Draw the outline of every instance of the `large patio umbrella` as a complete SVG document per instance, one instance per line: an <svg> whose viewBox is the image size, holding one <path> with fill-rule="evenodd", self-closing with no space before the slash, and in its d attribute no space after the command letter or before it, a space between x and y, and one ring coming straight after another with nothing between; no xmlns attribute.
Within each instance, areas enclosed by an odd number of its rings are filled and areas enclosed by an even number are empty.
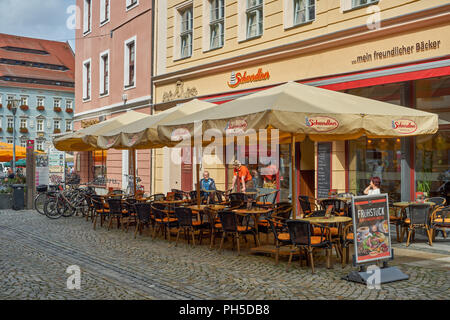
<svg viewBox="0 0 450 320"><path fill-rule="evenodd" d="M120 127L114 128L99 135L92 134L88 134L83 137L83 141L97 149L108 149L112 148L119 149L148 149L161 148L169 145L160 141L157 129L158 125L181 119L191 114L214 107L216 105L211 103L195 99L185 103L180 104L175 107L151 116L147 116ZM196 168L197 184L197 195L198 203L200 200L199 163Z"/></svg>
<svg viewBox="0 0 450 320"><path fill-rule="evenodd" d="M364 135L370 138L404 137L427 134L434 134L438 129L438 115L378 101L292 82L288 83L239 98L221 105L201 111L165 125L158 126L158 131L161 140L170 143L174 131L183 128L192 135L200 133L194 131L194 123L202 121L201 134L210 129L220 130L224 136L228 133L245 135L249 130L270 129L278 129L280 133L280 140L289 139L292 145L291 163L295 163L295 141L302 141L307 135L314 141L327 141L356 139ZM296 195L295 188L295 183L292 183L292 195ZM294 214L296 211L296 202L293 196ZM292 178L296 175L292 165Z"/></svg>
<svg viewBox="0 0 450 320"><path fill-rule="evenodd" d="M154 115L144 117L121 127L115 128L98 135L90 134L85 135L83 140L92 146L99 149L107 149L111 148L120 149L144 149L161 148L168 145L160 141L157 129L159 125L182 119L190 115L216 106L217 105L196 99L190 101L177 106Z"/></svg>
<svg viewBox="0 0 450 320"><path fill-rule="evenodd" d="M4 162L11 161L13 158L13 144L3 143L5 142L0 142L0 162ZM26 150L28 150L24 147L16 145L15 153L16 157L16 159L21 159L26 158ZM42 152L35 150L35 153L42 153Z"/></svg>
<svg viewBox="0 0 450 320"><path fill-rule="evenodd" d="M61 151L92 151L100 148L91 145L84 140L85 137L95 137L115 129L120 128L142 118L148 117L148 115L139 112L129 111L118 116L77 131L60 136L54 137L53 142L55 148Z"/></svg>

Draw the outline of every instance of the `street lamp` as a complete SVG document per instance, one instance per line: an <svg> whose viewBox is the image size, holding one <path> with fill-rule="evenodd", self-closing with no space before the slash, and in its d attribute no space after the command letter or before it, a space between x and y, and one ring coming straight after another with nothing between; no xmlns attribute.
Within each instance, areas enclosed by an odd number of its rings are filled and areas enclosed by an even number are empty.
<svg viewBox="0 0 450 320"><path fill-rule="evenodd" d="M16 136L15 138L16 130L16 122L15 117L19 104L20 102L21 104L21 100L15 99L11 101L13 102L12 103L11 110L13 114L13 153L12 170L14 175L15 175L15 171L16 155L15 157L16 151L15 153L16 145Z"/></svg>

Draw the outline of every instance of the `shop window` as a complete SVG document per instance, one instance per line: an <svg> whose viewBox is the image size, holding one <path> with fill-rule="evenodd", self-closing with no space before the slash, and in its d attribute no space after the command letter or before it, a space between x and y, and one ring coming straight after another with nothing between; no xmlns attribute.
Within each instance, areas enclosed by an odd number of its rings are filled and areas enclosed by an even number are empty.
<svg viewBox="0 0 450 320"><path fill-rule="evenodd" d="M93 151L89 152L89 161L92 172L92 176L89 177L95 184L100 185L106 185L106 177L107 171L106 167L107 155L107 151L105 150L95 150L97 151Z"/></svg>

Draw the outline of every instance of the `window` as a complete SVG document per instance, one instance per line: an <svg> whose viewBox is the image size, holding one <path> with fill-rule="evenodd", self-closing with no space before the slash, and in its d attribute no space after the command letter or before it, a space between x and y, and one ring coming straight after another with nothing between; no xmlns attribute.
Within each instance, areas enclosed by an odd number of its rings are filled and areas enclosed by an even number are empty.
<svg viewBox="0 0 450 320"><path fill-rule="evenodd" d="M68 120L66 120L66 131L71 131L72 129L72 121Z"/></svg>
<svg viewBox="0 0 450 320"><path fill-rule="evenodd" d="M0 105L2 105L3 101L3 96L4 95L0 94Z"/></svg>
<svg viewBox="0 0 450 320"><path fill-rule="evenodd" d="M101 0L100 5L100 24L102 25L108 22L110 18L110 0Z"/></svg>
<svg viewBox="0 0 450 320"><path fill-rule="evenodd" d="M60 108L61 106L61 99L57 98L54 98L54 108Z"/></svg>
<svg viewBox="0 0 450 320"><path fill-rule="evenodd" d="M352 8L357 8L355 7L363 6L369 4L378 2L380 0L351 0L352 2Z"/></svg>
<svg viewBox="0 0 450 320"><path fill-rule="evenodd" d="M251 38L256 37L262 35L263 19L263 7L262 0L247 0L247 8L246 12L247 18L247 38Z"/></svg>
<svg viewBox="0 0 450 320"><path fill-rule="evenodd" d="M83 33L84 35L90 32L91 31L92 17L92 1L90 0L84 0L84 4L83 29Z"/></svg>
<svg viewBox="0 0 450 320"><path fill-rule="evenodd" d="M294 0L294 25L304 23L309 21L313 21L315 18L315 0Z"/></svg>
<svg viewBox="0 0 450 320"><path fill-rule="evenodd" d="M107 95L109 91L109 51L100 54L100 95ZM134 74L134 69L133 72Z"/></svg>
<svg viewBox="0 0 450 320"><path fill-rule="evenodd" d="M21 140L20 145L21 147L26 148L27 146L27 141L25 140Z"/></svg>
<svg viewBox="0 0 450 320"><path fill-rule="evenodd" d="M124 75L124 84L125 88L134 87L136 82L136 71L135 73L136 67L136 37L133 37L125 42L125 53L124 58L125 56L124 68L125 66Z"/></svg>
<svg viewBox="0 0 450 320"><path fill-rule="evenodd" d="M8 118L7 121L7 128L13 128L13 118Z"/></svg>
<svg viewBox="0 0 450 320"><path fill-rule="evenodd" d="M13 138L11 137L7 137L7 143L9 144L13 144Z"/></svg>
<svg viewBox="0 0 450 320"><path fill-rule="evenodd" d="M37 150L42 151L43 151L43 144L44 144L43 140L37 140L36 142L36 146Z"/></svg>
<svg viewBox="0 0 450 320"><path fill-rule="evenodd" d="M210 49L213 49L221 47L224 45L224 0L211 0L211 9L210 32Z"/></svg>
<svg viewBox="0 0 450 320"><path fill-rule="evenodd" d="M7 99L7 103L8 107L9 105L13 106L13 100L16 98L13 96L8 96Z"/></svg>
<svg viewBox="0 0 450 320"><path fill-rule="evenodd" d="M180 12L181 18L181 31L180 35L181 47L180 57L183 58L190 57L192 54L192 34L193 26L192 7L189 7Z"/></svg>
<svg viewBox="0 0 450 320"><path fill-rule="evenodd" d="M71 100L66 100L66 110L69 109L73 109L73 101Z"/></svg>
<svg viewBox="0 0 450 320"><path fill-rule="evenodd" d="M44 106L44 98L42 97L38 97L37 100L37 106Z"/></svg>
<svg viewBox="0 0 450 320"><path fill-rule="evenodd" d="M83 100L90 100L91 94L91 59L87 60L83 63Z"/></svg>
<svg viewBox="0 0 450 320"><path fill-rule="evenodd" d="M44 132L44 120L42 119L38 119L37 122L37 132Z"/></svg>
<svg viewBox="0 0 450 320"><path fill-rule="evenodd" d="M28 97L24 96L22 96L21 99L21 105L28 105Z"/></svg>
<svg viewBox="0 0 450 320"><path fill-rule="evenodd" d="M139 1L137 0L126 0L126 9L129 10L133 8L133 7L138 5Z"/></svg>
<svg viewBox="0 0 450 320"><path fill-rule="evenodd" d="M27 128L27 119L22 118L21 120L20 118L20 128Z"/></svg>
<svg viewBox="0 0 450 320"><path fill-rule="evenodd" d="M54 127L55 131L56 129L60 129L60 120L54 120Z"/></svg>

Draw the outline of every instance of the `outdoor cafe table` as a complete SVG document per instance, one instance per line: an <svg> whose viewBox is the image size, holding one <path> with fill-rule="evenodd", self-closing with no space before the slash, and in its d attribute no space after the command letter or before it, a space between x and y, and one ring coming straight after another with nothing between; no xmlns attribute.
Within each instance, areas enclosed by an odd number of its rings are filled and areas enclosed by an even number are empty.
<svg viewBox="0 0 450 320"><path fill-rule="evenodd" d="M175 207L177 204L181 204L187 202L184 200L158 200L160 201L156 201L153 203L159 204L163 204L167 206L169 212L173 212L175 211ZM174 209L172 210L171 211L171 206Z"/></svg>
<svg viewBox="0 0 450 320"><path fill-rule="evenodd" d="M245 209L236 209L232 211L234 212L241 215L249 215L253 218L258 241L259 243L259 237L258 222L261 215L264 214L271 212L271 209L267 209L261 208L255 207L257 208Z"/></svg>
<svg viewBox="0 0 450 320"><path fill-rule="evenodd" d="M200 214L204 212L202 211L207 207L211 208L213 210L217 211L222 210L226 208L226 206L222 205L192 205L186 207L190 209L194 212L197 212L197 215L198 221L202 221L202 219L200 219Z"/></svg>

